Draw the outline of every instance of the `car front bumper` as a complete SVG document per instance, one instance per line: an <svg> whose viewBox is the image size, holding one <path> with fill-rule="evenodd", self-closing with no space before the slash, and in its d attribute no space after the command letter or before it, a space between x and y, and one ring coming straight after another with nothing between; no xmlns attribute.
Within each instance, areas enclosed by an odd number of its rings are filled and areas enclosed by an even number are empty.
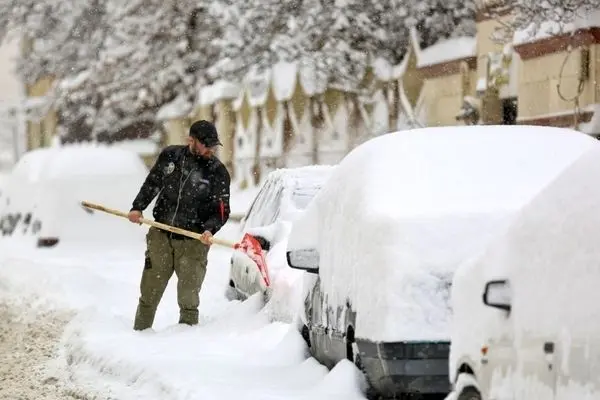
<svg viewBox="0 0 600 400"><path fill-rule="evenodd" d="M449 363L448 359L450 342L374 342L357 339L356 344L359 351L360 362L371 385L376 391L385 396L394 396L400 394L449 394L452 388L449 379Z"/></svg>

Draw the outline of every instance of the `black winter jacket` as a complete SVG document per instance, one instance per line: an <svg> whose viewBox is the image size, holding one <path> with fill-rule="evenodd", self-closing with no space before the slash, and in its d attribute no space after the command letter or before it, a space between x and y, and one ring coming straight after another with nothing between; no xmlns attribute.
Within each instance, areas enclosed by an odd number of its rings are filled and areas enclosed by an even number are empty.
<svg viewBox="0 0 600 400"><path fill-rule="evenodd" d="M154 219L159 222L195 232L201 233L207 230L214 234L225 224L229 217L230 211L229 199L230 193L230 176L225 166L215 157L207 159L193 155L187 146L176 145L164 148L159 155L157 161L151 169L132 205L132 210L144 211L154 198L158 196L153 212Z"/></svg>

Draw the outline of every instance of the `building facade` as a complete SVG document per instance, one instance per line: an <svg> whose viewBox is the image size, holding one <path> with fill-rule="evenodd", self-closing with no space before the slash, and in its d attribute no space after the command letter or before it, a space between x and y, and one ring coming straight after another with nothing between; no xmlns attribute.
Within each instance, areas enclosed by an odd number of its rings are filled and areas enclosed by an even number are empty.
<svg viewBox="0 0 600 400"><path fill-rule="evenodd" d="M174 103L165 106L158 116L165 133L156 146L156 152L165 145L183 143L192 122L199 119L209 119L217 125L224 145L219 155L230 171L238 186L257 184L267 172L278 167L336 163L357 145L373 136L423 126L452 126L468 124L520 124L570 127L595 136L600 134L600 115L595 112L600 101L600 93L596 84L596 74L600 72L600 29L585 21L569 25L572 32L552 32L553 25L544 26L535 34L527 30L512 32L508 40L493 40L495 30L506 26L511 13L498 1L480 1L476 36L443 40L424 50L419 47L418 32L411 29L407 53L399 65L391 65L380 59L376 60L364 72L359 90L325 86L319 83L311 71L294 63L281 62L260 73L251 72L240 82L218 81L200 90L195 104ZM46 145L57 126L52 112L42 112L42 117L28 125L29 149ZM50 83L44 80L28 89L29 96L42 96ZM146 152L144 159L150 165L156 156Z"/></svg>

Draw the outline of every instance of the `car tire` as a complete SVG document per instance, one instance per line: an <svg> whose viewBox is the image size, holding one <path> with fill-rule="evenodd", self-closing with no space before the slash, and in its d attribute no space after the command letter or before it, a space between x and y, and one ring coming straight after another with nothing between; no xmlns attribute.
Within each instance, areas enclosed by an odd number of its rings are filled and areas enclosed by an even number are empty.
<svg viewBox="0 0 600 400"><path fill-rule="evenodd" d="M228 301L232 301L239 300L241 299L239 294L235 287L228 285L226 288L225 292L225 296Z"/></svg>
<svg viewBox="0 0 600 400"><path fill-rule="evenodd" d="M368 400L378 400L382 398L373 387L366 374L366 371L362 362L360 354L355 346L354 337L354 329L351 325L347 329L345 338L346 344L346 358L355 365L360 372L364 375L367 385L367 389L365 395Z"/></svg>
<svg viewBox="0 0 600 400"><path fill-rule="evenodd" d="M308 348L312 347L311 346L310 333L309 329L307 325L303 324L301 329L300 331L301 335L305 342Z"/></svg>
<svg viewBox="0 0 600 400"><path fill-rule="evenodd" d="M481 394L480 393L476 388L472 386L468 386L468 387L463 388L459 395L458 394L457 400L482 400Z"/></svg>

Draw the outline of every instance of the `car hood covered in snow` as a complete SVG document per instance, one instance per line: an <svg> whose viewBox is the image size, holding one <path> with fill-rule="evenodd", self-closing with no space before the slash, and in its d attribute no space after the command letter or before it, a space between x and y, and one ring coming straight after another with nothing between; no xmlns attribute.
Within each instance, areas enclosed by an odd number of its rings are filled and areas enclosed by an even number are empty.
<svg viewBox="0 0 600 400"><path fill-rule="evenodd" d="M288 249L314 249L318 251L321 283L332 305L350 303L357 314L356 336L382 341L407 340L448 339L450 314L448 291L453 273L461 263L480 252L490 240L506 228L515 212L525 205L546 185L583 153L597 143L593 138L568 129L522 126L472 126L416 129L385 135L366 142L346 156L300 220L296 221L289 238Z"/></svg>

